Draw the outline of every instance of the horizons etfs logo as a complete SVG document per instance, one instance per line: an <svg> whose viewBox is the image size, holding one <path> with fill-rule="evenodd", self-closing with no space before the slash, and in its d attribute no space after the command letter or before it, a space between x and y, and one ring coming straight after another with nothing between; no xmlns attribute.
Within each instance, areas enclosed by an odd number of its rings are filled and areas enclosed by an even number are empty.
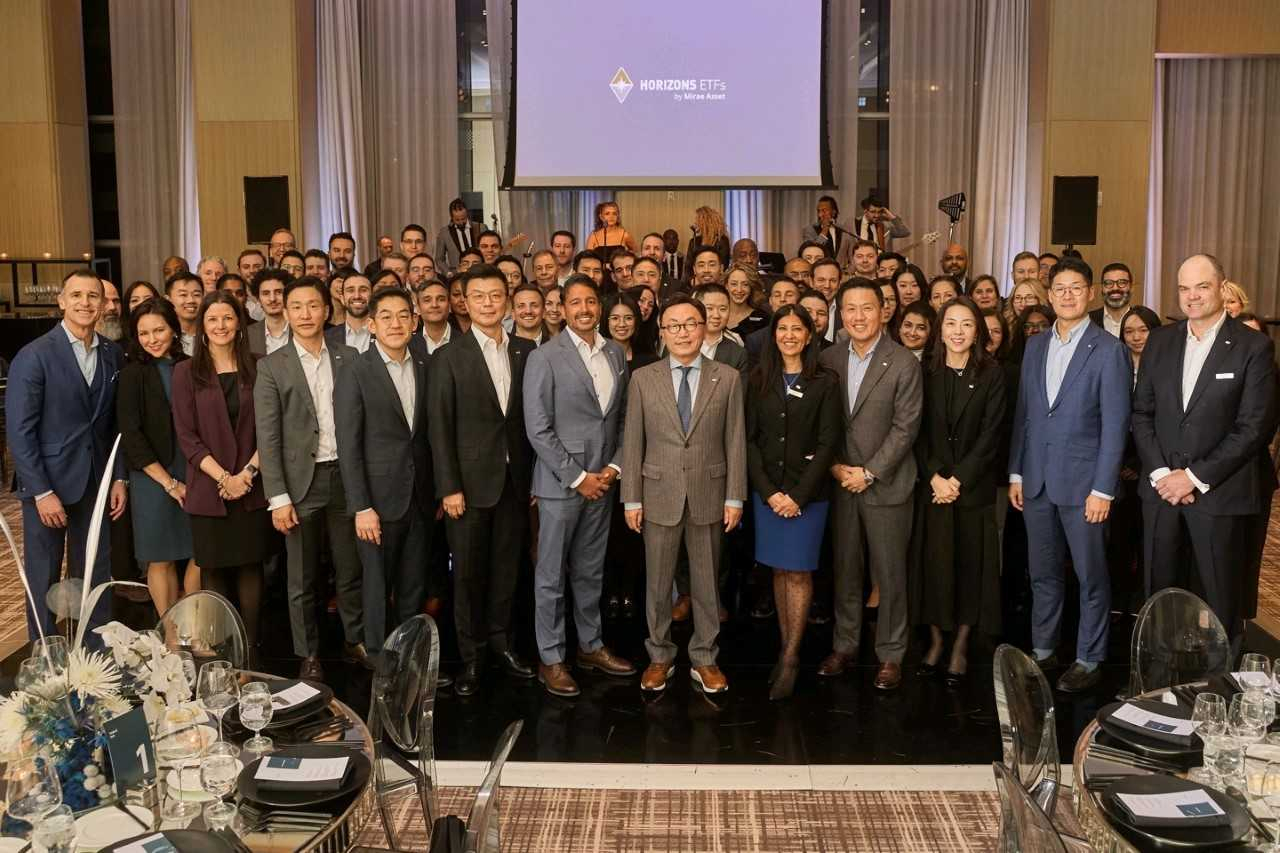
<svg viewBox="0 0 1280 853"><path fill-rule="evenodd" d="M634 86L633 82L624 67L619 67L615 74L612 78L609 86L620 104L624 103Z"/></svg>

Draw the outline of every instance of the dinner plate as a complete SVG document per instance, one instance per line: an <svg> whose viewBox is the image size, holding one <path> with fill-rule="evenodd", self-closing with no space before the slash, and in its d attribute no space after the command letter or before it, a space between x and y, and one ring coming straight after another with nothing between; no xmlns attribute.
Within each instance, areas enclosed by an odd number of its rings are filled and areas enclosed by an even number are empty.
<svg viewBox="0 0 1280 853"><path fill-rule="evenodd" d="M370 775L371 765L367 756L361 751L349 748L318 745L300 745L275 752L265 757L348 758L351 763L341 788L331 791L301 790L297 791L261 790L255 777L261 757L247 764L239 776L238 791L244 798L263 805L284 808L293 808L327 803L353 794L363 789Z"/></svg>
<svg viewBox="0 0 1280 853"><path fill-rule="evenodd" d="M220 836L212 832L188 830L165 830L161 833L150 832L138 834L118 841L102 849L99 853L111 853L121 848L157 834L163 834L170 844L181 853L234 853L234 848Z"/></svg>
<svg viewBox="0 0 1280 853"><path fill-rule="evenodd" d="M10 836L2 836L0 839L0 853L16 853L30 846L29 842L20 837Z"/></svg>
<svg viewBox="0 0 1280 853"><path fill-rule="evenodd" d="M1109 820L1141 851L1204 850L1234 843L1250 832L1250 817L1243 806L1225 793L1170 775L1157 774L1131 777L1112 783L1101 796L1102 806ZM1126 810L1116 799L1117 794L1140 794L1145 795L1171 793L1189 790L1204 790L1227 815L1230 823L1224 826L1178 828L1164 827L1134 827Z"/></svg>
<svg viewBox="0 0 1280 853"><path fill-rule="evenodd" d="M1121 746L1143 755L1184 765L1197 759L1203 753L1203 745L1197 736L1192 736L1191 746L1182 746L1155 738L1144 736L1111 721L1110 716L1125 703L1114 702L1102 707L1097 713L1096 718L1105 735L1115 741L1119 741ZM1189 718L1191 710L1158 702L1146 700L1134 700L1133 704L1150 711L1176 717L1184 714Z"/></svg>
<svg viewBox="0 0 1280 853"><path fill-rule="evenodd" d="M97 850L121 840L137 836L144 826L152 826L154 817L151 810L135 804L123 806L140 821L141 825L120 809L113 806L107 806L93 809L78 817L75 822L77 835L76 847L83 850Z"/></svg>

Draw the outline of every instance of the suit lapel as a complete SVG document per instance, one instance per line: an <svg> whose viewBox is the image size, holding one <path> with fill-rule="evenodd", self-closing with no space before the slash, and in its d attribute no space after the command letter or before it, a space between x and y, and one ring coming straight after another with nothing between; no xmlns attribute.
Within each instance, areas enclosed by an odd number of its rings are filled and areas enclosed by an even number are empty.
<svg viewBox="0 0 1280 853"><path fill-rule="evenodd" d="M469 331L461 335L459 342L464 350L470 354L474 367L479 373L478 382L487 392L487 398L501 416L501 406L482 351L474 333Z"/></svg>
<svg viewBox="0 0 1280 853"><path fill-rule="evenodd" d="M1057 396L1049 408L1052 412L1064 398L1071 385L1080 374L1085 364L1091 355L1097 342L1096 337L1101 331L1099 327L1086 319L1082 321L1087 324L1082 332L1063 377ZM1048 331L1052 334L1057 334L1056 330L1052 325ZM1048 349L1046 345L1046 360L1048 355Z"/></svg>
<svg viewBox="0 0 1280 853"><path fill-rule="evenodd" d="M701 418L709 405L712 398L715 394L721 378L722 365L718 362L703 357L701 363L701 372L690 421L690 427L687 435L692 435L696 429Z"/></svg>
<svg viewBox="0 0 1280 853"><path fill-rule="evenodd" d="M373 374L373 383L381 388L385 396L387 396L398 420L405 427L408 432L412 433L411 427L405 419L403 408L399 395L377 348L371 344L370 348L364 353L364 357L368 363L368 368Z"/></svg>
<svg viewBox="0 0 1280 853"><path fill-rule="evenodd" d="M877 342L875 351L870 354L870 362L866 370L850 415L850 419L856 416L859 410L874 388L887 372L889 364L889 357L885 351L887 348L886 339L883 335L881 340ZM848 360L846 357L846 374Z"/></svg>
<svg viewBox="0 0 1280 853"><path fill-rule="evenodd" d="M944 418L950 420L952 424L959 424L963 417L966 408L975 395L979 381L979 375L976 370L970 372L965 376L958 376L955 388L955 398L956 406L954 419L950 418L944 412Z"/></svg>
<svg viewBox="0 0 1280 853"><path fill-rule="evenodd" d="M623 381L626 373L625 357L607 345L604 350L608 362L613 375L613 386L608 404L602 414L606 416L618 405L622 398Z"/></svg>
<svg viewBox="0 0 1280 853"><path fill-rule="evenodd" d="M1233 345L1233 332L1229 327L1229 321L1225 321L1217 333L1209 353L1202 366L1186 408L1183 414L1184 418L1189 414L1204 394L1218 368L1230 353ZM1182 357L1179 364L1185 359L1186 337L1185 332L1182 337ZM1178 389L1180 402L1182 372L1180 368L1178 376Z"/></svg>
<svg viewBox="0 0 1280 853"><path fill-rule="evenodd" d="M291 374L290 379L305 391L304 397L307 402L307 407L313 418L319 419L306 377L296 347L287 344L286 368ZM336 376L336 364L332 350L330 350L331 370Z"/></svg>
<svg viewBox="0 0 1280 853"><path fill-rule="evenodd" d="M550 342L552 346L558 347L558 354L569 361L569 371L574 373L583 384L591 397L595 398L595 385L577 350L576 343L565 329Z"/></svg>
<svg viewBox="0 0 1280 853"><path fill-rule="evenodd" d="M427 415L427 363L425 359L410 354L415 366L415 393L414 422L410 427L411 434L415 434L425 428Z"/></svg>
<svg viewBox="0 0 1280 853"><path fill-rule="evenodd" d="M659 387L658 392L663 398L662 409L667 412L679 434L683 434L683 427L680 420L677 408L678 404L673 384L671 367L669 357L658 362L666 369L659 371L655 371L655 377Z"/></svg>

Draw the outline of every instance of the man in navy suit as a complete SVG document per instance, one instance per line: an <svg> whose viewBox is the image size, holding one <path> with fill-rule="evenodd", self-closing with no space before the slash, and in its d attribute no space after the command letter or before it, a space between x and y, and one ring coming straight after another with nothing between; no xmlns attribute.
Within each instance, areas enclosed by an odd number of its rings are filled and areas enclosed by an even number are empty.
<svg viewBox="0 0 1280 853"><path fill-rule="evenodd" d="M54 620L45 607L47 589L60 578L66 547L69 575L84 577L87 540L98 489L116 436L115 384L124 358L119 347L94 331L104 306L104 286L93 271L81 268L64 277L57 302L64 315L60 324L19 351L11 365L6 399L8 440L16 467L16 489L22 505L26 573L37 612L28 611L28 636L38 637L37 621L46 636L55 631ZM93 586L110 580L109 537L103 529L87 581ZM126 505L123 455L117 455L109 505L112 520L121 517ZM91 626L104 624L108 616L109 596L103 596L89 618Z"/></svg>
<svg viewBox="0 0 1280 853"><path fill-rule="evenodd" d="M1132 372L1127 350L1121 342L1088 320L1087 309L1093 293L1092 269L1080 259L1064 258L1050 272L1049 300L1058 317L1049 333L1032 336L1026 346L1014 419L1009 465L1011 505L1023 512L1027 533L1033 602L1032 637L1036 660L1044 670L1055 666L1064 594L1063 564L1068 551L1080 586L1080 620L1075 661L1058 682L1058 689L1068 692L1086 691L1100 680L1099 665L1106 657L1110 593L1104 538L1105 526L1116 490L1129 427Z"/></svg>

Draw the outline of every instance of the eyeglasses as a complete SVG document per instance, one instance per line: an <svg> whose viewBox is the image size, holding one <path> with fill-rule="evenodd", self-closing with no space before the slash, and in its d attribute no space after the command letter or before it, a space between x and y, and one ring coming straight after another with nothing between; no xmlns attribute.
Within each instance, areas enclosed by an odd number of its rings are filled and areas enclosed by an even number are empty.
<svg viewBox="0 0 1280 853"><path fill-rule="evenodd" d="M691 319L682 323L670 323L662 326L663 331L670 335L674 335L682 331L689 333L693 333L698 327L704 325L704 321Z"/></svg>
<svg viewBox="0 0 1280 853"><path fill-rule="evenodd" d="M1060 296L1069 295L1078 297L1083 295L1087 289L1084 285L1064 285L1062 286L1054 286L1049 289L1056 296Z"/></svg>
<svg viewBox="0 0 1280 853"><path fill-rule="evenodd" d="M1102 284L1105 289L1115 287L1129 287L1132 282L1128 279L1116 279L1112 280L1103 280Z"/></svg>

